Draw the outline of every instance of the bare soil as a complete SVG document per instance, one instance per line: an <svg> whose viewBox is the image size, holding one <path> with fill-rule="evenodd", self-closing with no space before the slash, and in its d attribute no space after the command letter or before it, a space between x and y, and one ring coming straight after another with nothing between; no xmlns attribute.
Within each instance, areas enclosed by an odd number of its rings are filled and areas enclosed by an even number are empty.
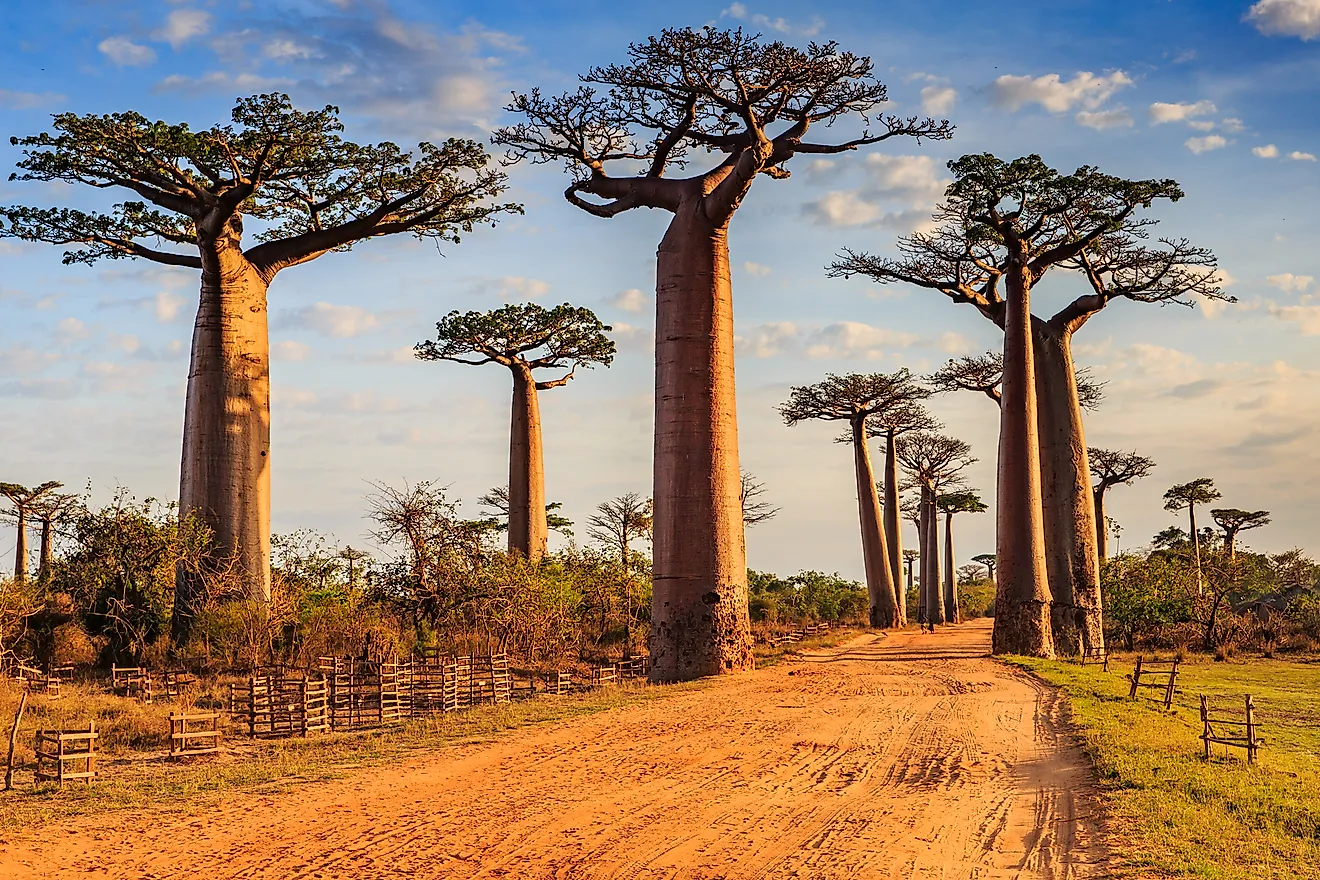
<svg viewBox="0 0 1320 880"><path fill-rule="evenodd" d="M989 621L978 621L927 634L865 635L840 648L805 653L782 664L654 701L428 753L397 766L353 771L351 776L270 795L244 794L206 812L120 812L15 834L0 844L0 878L168 878L196 874L210 878L668 878L1083 878L1109 875L1100 812L1089 767L1069 738L1055 690L988 658Z"/></svg>

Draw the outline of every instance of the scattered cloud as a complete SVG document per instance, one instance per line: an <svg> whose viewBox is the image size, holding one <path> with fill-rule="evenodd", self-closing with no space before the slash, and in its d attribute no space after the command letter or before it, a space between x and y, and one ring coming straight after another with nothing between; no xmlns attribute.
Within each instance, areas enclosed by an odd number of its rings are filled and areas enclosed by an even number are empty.
<svg viewBox="0 0 1320 880"><path fill-rule="evenodd" d="M1274 144L1263 145L1252 148L1252 153L1259 158L1274 158L1278 156L1279 152L1277 148Z"/></svg>
<svg viewBox="0 0 1320 880"><path fill-rule="evenodd" d="M804 214L814 222L824 226L845 227L871 225L883 219L886 215L881 207L864 199L855 191L832 191L826 193L816 200L803 206Z"/></svg>
<svg viewBox="0 0 1320 880"><path fill-rule="evenodd" d="M782 34L793 34L808 37L816 36L824 26L824 20L818 16L814 16L807 24L793 23L782 17L771 18L763 14L750 12L746 5L740 2L735 2L720 12L720 18L729 18L750 23L756 27Z"/></svg>
<svg viewBox="0 0 1320 880"><path fill-rule="evenodd" d="M773 322L752 327L747 333L736 337L735 342L738 353L744 356L759 358L774 357L796 348L799 341L799 330L796 325L790 322Z"/></svg>
<svg viewBox="0 0 1320 880"><path fill-rule="evenodd" d="M150 64L156 60L156 52L148 46L134 43L125 36L113 36L101 41L98 45L98 50L118 66L141 66Z"/></svg>
<svg viewBox="0 0 1320 880"><path fill-rule="evenodd" d="M14 343L4 348L0 348L0 374L10 375L38 373L59 360L59 355L49 351L40 350L21 343Z"/></svg>
<svg viewBox="0 0 1320 880"><path fill-rule="evenodd" d="M813 202L803 205L802 212L810 221L824 226L841 227L881 225L907 232L929 221L931 210L942 196L949 180L941 176L943 171L930 156L897 156L877 153L868 155L861 165L867 181L857 189L829 191ZM815 168L816 175L825 176L842 171L842 166L832 164Z"/></svg>
<svg viewBox="0 0 1320 880"><path fill-rule="evenodd" d="M196 78L178 74L172 74L159 81L153 89L157 92L178 92L186 95L195 96L218 91L240 93L278 90L291 88L296 83L292 79L280 77L269 77L248 73L233 74L220 71L213 71Z"/></svg>
<svg viewBox="0 0 1320 880"><path fill-rule="evenodd" d="M1217 109L1214 103L1208 100L1202 100L1194 103L1174 103L1156 102L1151 104L1148 109L1148 115L1151 123L1156 125L1174 122L1186 122L1197 117L1215 114Z"/></svg>
<svg viewBox="0 0 1320 880"><path fill-rule="evenodd" d="M173 11L167 16L164 26L152 34L154 38L168 43L176 51L194 38L204 35L210 31L211 17L209 13L198 9L187 8Z"/></svg>
<svg viewBox="0 0 1320 880"><path fill-rule="evenodd" d="M55 333L56 338L61 341L69 341L88 338L90 331L80 319L73 317L67 317L57 322Z"/></svg>
<svg viewBox="0 0 1320 880"><path fill-rule="evenodd" d="M1267 303L1269 315L1285 322L1297 324L1303 335L1320 335L1320 305L1304 305L1282 306L1275 303Z"/></svg>
<svg viewBox="0 0 1320 880"><path fill-rule="evenodd" d="M1098 111L1079 111L1076 115L1076 121L1083 126L1099 130L1123 127L1130 127L1134 125L1134 120L1130 111L1125 106L1113 109Z"/></svg>
<svg viewBox="0 0 1320 880"><path fill-rule="evenodd" d="M1287 292L1304 292L1314 281L1314 277L1306 275L1297 275L1290 273L1282 273L1274 275L1267 276L1266 280L1268 284Z"/></svg>
<svg viewBox="0 0 1320 880"><path fill-rule="evenodd" d="M634 288L621 291L606 301L609 305L629 313L640 314L650 309L653 297L639 289Z"/></svg>
<svg viewBox="0 0 1320 880"><path fill-rule="evenodd" d="M1198 154L1223 148L1227 145L1227 141L1224 137L1217 135L1208 135L1210 136L1188 138L1185 142L1185 146L1194 154Z"/></svg>
<svg viewBox="0 0 1320 880"><path fill-rule="evenodd" d="M546 295L551 289L551 285L544 280L522 276L505 276L496 278L484 278L476 279L472 290L480 295L497 297L507 301L524 300L533 300Z"/></svg>
<svg viewBox="0 0 1320 880"><path fill-rule="evenodd" d="M152 299L152 304L155 316L159 323L172 323L179 319L182 307L189 301L184 297L169 291L158 291Z"/></svg>
<svg viewBox="0 0 1320 880"><path fill-rule="evenodd" d="M1309 161L1313 162L1317 161L1317 157L1314 154L1300 151L1293 151L1288 154L1289 159L1297 161Z"/></svg>
<svg viewBox="0 0 1320 880"><path fill-rule="evenodd" d="M1243 132L1245 127L1241 119L1231 118L1225 118L1220 121L1220 125L1222 130L1229 134L1237 134Z"/></svg>
<svg viewBox="0 0 1320 880"><path fill-rule="evenodd" d="M1089 72L1078 72L1069 80L1063 80L1059 74L1050 74L1038 77L1004 75L996 79L991 87L992 100L995 105L1010 111L1015 111L1029 104L1038 104L1046 110L1055 113L1065 113L1077 107L1088 110L1095 110L1119 90L1132 85L1133 81L1122 71L1115 71L1107 75L1097 76Z"/></svg>
<svg viewBox="0 0 1320 880"><path fill-rule="evenodd" d="M921 340L914 334L874 327L860 322L844 321L831 324L813 333L806 342L805 352L808 357L817 358L877 360L897 349L909 348Z"/></svg>
<svg viewBox="0 0 1320 880"><path fill-rule="evenodd" d="M68 99L65 95L52 92L37 93L11 90L0 88L0 108L18 110L41 109L64 103Z"/></svg>
<svg viewBox="0 0 1320 880"><path fill-rule="evenodd" d="M970 352L973 347L971 340L957 332L948 331L940 334L936 342L938 348L947 354L957 356Z"/></svg>
<svg viewBox="0 0 1320 880"><path fill-rule="evenodd" d="M1273 36L1296 36L1305 41L1320 37L1320 0L1259 0L1249 10L1246 17L1261 33Z"/></svg>
<svg viewBox="0 0 1320 880"><path fill-rule="evenodd" d="M773 272L769 267L755 262L748 261L743 264L742 270L747 274L756 277L764 277L769 275Z"/></svg>
<svg viewBox="0 0 1320 880"><path fill-rule="evenodd" d="M283 361L298 362L306 360L311 351L311 347L304 343L293 340L281 340L271 347L271 355L273 359Z"/></svg>
<svg viewBox="0 0 1320 880"><path fill-rule="evenodd" d="M37 378L12 381L0 382L0 397L12 397L54 399L71 399L79 394L79 383L72 379L62 378Z"/></svg>
<svg viewBox="0 0 1320 880"><path fill-rule="evenodd" d="M952 86L932 84L922 88L920 95L922 108L924 112L933 117L940 117L947 116L953 109L956 103L958 95L957 91Z"/></svg>
<svg viewBox="0 0 1320 880"><path fill-rule="evenodd" d="M286 327L310 330L319 334L336 338L349 338L361 335L377 328L380 324L377 316L358 306L336 305L324 302L317 303L294 310L287 311L281 316L280 325Z"/></svg>

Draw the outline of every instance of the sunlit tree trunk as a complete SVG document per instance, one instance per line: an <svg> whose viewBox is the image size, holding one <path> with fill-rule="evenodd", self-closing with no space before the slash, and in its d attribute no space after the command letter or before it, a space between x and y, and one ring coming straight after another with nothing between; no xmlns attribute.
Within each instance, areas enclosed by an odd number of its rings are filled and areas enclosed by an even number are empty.
<svg viewBox="0 0 1320 880"><path fill-rule="evenodd" d="M898 486L899 482L895 432L889 429L886 433L885 474L884 523L888 554L896 596L897 626L905 626L907 621L906 591L899 586L903 583L903 559L901 531L901 515Z"/></svg>
<svg viewBox="0 0 1320 880"><path fill-rule="evenodd" d="M1050 595L1045 556L1039 441L1031 319L1028 256L1022 242L1009 242L1010 258L1006 289L1001 417L997 481L997 589L993 637L993 652L1049 657L1055 655L1050 620Z"/></svg>
<svg viewBox="0 0 1320 880"><path fill-rule="evenodd" d="M1107 559L1108 532L1105 511L1105 489L1098 487L1093 490L1093 503L1095 515L1097 535L1097 559L1101 562Z"/></svg>
<svg viewBox="0 0 1320 880"><path fill-rule="evenodd" d="M22 504L15 503L17 521L16 525L17 531L15 555L14 580L19 583L27 581L28 567L28 543L26 509Z"/></svg>
<svg viewBox="0 0 1320 880"><path fill-rule="evenodd" d="M922 527L924 535L923 562L923 581L929 585L926 590L926 619L931 625L945 623L941 586L938 529L938 513L935 503L934 491L923 487L922 492Z"/></svg>
<svg viewBox="0 0 1320 880"><path fill-rule="evenodd" d="M180 517L197 517L213 530L215 563L229 567L249 599L268 604L270 597L270 442L269 349L266 293L268 283L242 255L236 234L201 248L203 266L200 299L194 329L186 401L180 487ZM202 596L202 585L196 576L181 572L176 584L174 644L182 644Z"/></svg>
<svg viewBox="0 0 1320 880"><path fill-rule="evenodd" d="M49 516L43 516L40 521L41 525L38 578L39 583L45 584L49 580L53 558L53 518Z"/></svg>
<svg viewBox="0 0 1320 880"><path fill-rule="evenodd" d="M538 391L531 371L526 364L516 363L510 368L513 376L509 471L509 520L508 549L534 563L543 557L547 549L548 531L545 496L543 454Z"/></svg>
<svg viewBox="0 0 1320 880"><path fill-rule="evenodd" d="M1096 512L1085 436L1071 350L1071 332L1033 318L1033 353L1035 364L1041 468L1041 480L1047 571L1052 598L1051 620L1055 652L1075 656L1085 647L1103 647Z"/></svg>
<svg viewBox="0 0 1320 880"><path fill-rule="evenodd" d="M732 303L726 225L709 222L699 199L690 198L681 203L658 249L654 477L654 581L651 638L652 678L658 681L684 680L717 673L751 669L754 663L747 607L746 559L741 505L735 398Z"/></svg>
<svg viewBox="0 0 1320 880"><path fill-rule="evenodd" d="M954 623L959 622L958 601L958 590L955 560L952 520L953 515L952 511L946 511L945 518L944 589L944 615L947 622Z"/></svg>
<svg viewBox="0 0 1320 880"><path fill-rule="evenodd" d="M866 433L865 417L854 417L851 422L852 439L855 455L855 465L861 534L869 600L869 621L871 626L887 628L898 626L896 590L889 559L887 542Z"/></svg>

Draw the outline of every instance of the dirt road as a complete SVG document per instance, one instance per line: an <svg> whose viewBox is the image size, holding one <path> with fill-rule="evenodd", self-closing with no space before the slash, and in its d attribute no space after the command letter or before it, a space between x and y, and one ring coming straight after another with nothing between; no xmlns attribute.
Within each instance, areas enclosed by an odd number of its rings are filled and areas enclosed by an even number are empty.
<svg viewBox="0 0 1320 880"><path fill-rule="evenodd" d="M8 840L0 854L0 877L222 878L566 878L1076 878L1105 876L1105 854L1085 763L1061 730L1054 694L1034 681L986 658L990 628L978 621L931 635L864 636L848 645L662 700L508 734L491 743L447 748L394 768L374 768L272 797L235 796L216 814L195 817L112 814L108 827L47 829Z"/></svg>

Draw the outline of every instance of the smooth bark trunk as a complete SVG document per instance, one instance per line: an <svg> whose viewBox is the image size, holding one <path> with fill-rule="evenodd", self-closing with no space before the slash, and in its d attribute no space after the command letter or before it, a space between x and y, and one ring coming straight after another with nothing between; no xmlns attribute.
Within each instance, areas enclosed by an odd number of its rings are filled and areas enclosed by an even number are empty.
<svg viewBox="0 0 1320 880"><path fill-rule="evenodd" d="M926 545L923 558L926 567L923 571L923 580L929 584L926 593L926 620L932 625L945 623L945 619L941 587L938 528L938 511L935 505L935 495L932 489L923 488L922 492L924 541Z"/></svg>
<svg viewBox="0 0 1320 880"><path fill-rule="evenodd" d="M889 559L886 535L866 433L866 421L863 416L851 420L862 544L869 601L869 622L872 627L890 628L898 625L896 591Z"/></svg>
<svg viewBox="0 0 1320 880"><path fill-rule="evenodd" d="M944 593L944 615L947 622L954 623L959 622L957 582L952 523L953 512L949 511L945 516Z"/></svg>
<svg viewBox="0 0 1320 880"><path fill-rule="evenodd" d="M698 198L687 198L679 206L658 249L657 279L654 480L653 608L650 644L653 681L673 681L754 668L748 613L744 525L742 519L735 397L732 300L728 257L727 224L711 224Z"/></svg>
<svg viewBox="0 0 1320 880"><path fill-rule="evenodd" d="M1093 501L1096 525L1097 547L1097 558L1101 564L1108 558L1108 542L1107 523L1105 513L1105 488L1098 487L1093 490Z"/></svg>
<svg viewBox="0 0 1320 880"><path fill-rule="evenodd" d="M1197 580L1198 596L1204 596L1204 590L1199 535L1197 531L1195 517L1195 503L1189 504L1189 517L1190 533L1194 551L1194 556Z"/></svg>
<svg viewBox="0 0 1320 880"><path fill-rule="evenodd" d="M267 605L270 599L270 417L267 282L245 258L235 242L223 241L201 247L202 269L200 301L194 328L186 401L180 488L180 516L198 518L212 530L214 543L209 567L230 572L248 598ZM173 634L175 646L181 646L204 597L204 585L198 576L182 570L177 577Z"/></svg>
<svg viewBox="0 0 1320 880"><path fill-rule="evenodd" d="M544 483L543 453L538 391L530 369L524 364L517 364L512 369L513 385L510 440L508 548L510 553L518 553L533 563L541 561L547 549L548 531Z"/></svg>
<svg viewBox="0 0 1320 880"><path fill-rule="evenodd" d="M28 571L28 545L26 509L16 504L17 512L17 530L14 573L14 582L21 583L26 582Z"/></svg>
<svg viewBox="0 0 1320 880"><path fill-rule="evenodd" d="M1086 648L1103 648L1097 521L1091 475L1071 347L1071 331L1033 318L1033 349L1040 449L1042 506L1048 581L1052 598L1051 621L1055 652L1073 657Z"/></svg>
<svg viewBox="0 0 1320 880"><path fill-rule="evenodd" d="M903 553L901 533L901 513L898 487L899 481L895 431L886 431L884 521L888 553L896 596L898 626L905 626L907 619L907 602L906 591L899 586L903 583ZM909 569L909 587L911 586Z"/></svg>
<svg viewBox="0 0 1320 880"><path fill-rule="evenodd" d="M1047 577L1042 506L1039 441L1027 255L1021 243L1010 242L1011 256L1006 288L1001 416L997 481L997 586L993 640L993 653L1054 657L1050 618L1050 592Z"/></svg>
<svg viewBox="0 0 1320 880"><path fill-rule="evenodd" d="M1225 535L1225 546L1227 559L1231 564L1235 559L1235 547L1236 531L1228 531Z"/></svg>
<svg viewBox="0 0 1320 880"><path fill-rule="evenodd" d="M47 517L41 519L41 534L40 541L38 579L39 583L45 584L50 576L53 557L53 520Z"/></svg>

